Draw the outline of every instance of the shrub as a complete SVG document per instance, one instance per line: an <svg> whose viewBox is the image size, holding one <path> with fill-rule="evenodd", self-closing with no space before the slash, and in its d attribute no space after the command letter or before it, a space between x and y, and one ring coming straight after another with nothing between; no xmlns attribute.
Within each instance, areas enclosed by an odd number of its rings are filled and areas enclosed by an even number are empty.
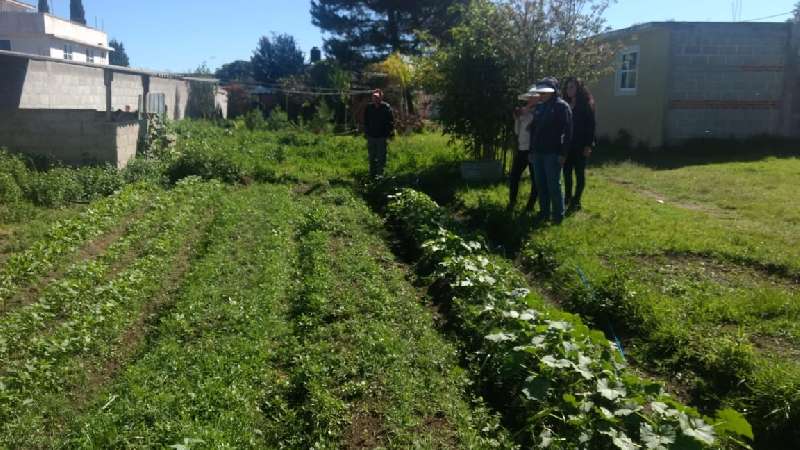
<svg viewBox="0 0 800 450"><path fill-rule="evenodd" d="M262 130L267 128L267 121L265 120L263 112L259 109L254 109L249 111L243 115L243 121L245 126L250 130Z"/></svg>
<svg viewBox="0 0 800 450"><path fill-rule="evenodd" d="M78 180L73 170L65 168L57 168L46 172L33 172L30 177L28 183L24 188L26 198L38 206L55 207L62 207L71 202L77 201L82 198L83 190L83 186Z"/></svg>
<svg viewBox="0 0 800 450"><path fill-rule="evenodd" d="M283 129L291 128L292 126L287 113L279 108L275 108L270 114L266 121L266 125L267 129L274 131L285 130Z"/></svg>

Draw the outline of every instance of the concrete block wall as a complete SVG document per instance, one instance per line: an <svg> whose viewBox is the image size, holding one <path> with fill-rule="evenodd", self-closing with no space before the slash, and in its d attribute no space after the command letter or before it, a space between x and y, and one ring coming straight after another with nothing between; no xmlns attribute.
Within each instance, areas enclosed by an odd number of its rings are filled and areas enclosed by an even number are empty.
<svg viewBox="0 0 800 450"><path fill-rule="evenodd" d="M151 78L150 93L161 93L165 94L165 100L168 115L171 120L180 120L184 119L189 96L189 83L184 81L159 78Z"/></svg>
<svg viewBox="0 0 800 450"><path fill-rule="evenodd" d="M0 111L0 144L12 151L32 155L45 155L68 164L78 165L96 163L108 163L120 168L124 167L136 153L140 126L139 121L127 119L117 122L106 122L104 113L86 110L18 110L14 111Z"/></svg>
<svg viewBox="0 0 800 450"><path fill-rule="evenodd" d="M143 95L144 87L142 77L138 75L119 73L114 73L112 88L112 110L116 111L119 110L130 112L138 111L139 98ZM105 99L101 110L105 111ZM105 84L103 88L105 91Z"/></svg>
<svg viewBox="0 0 800 450"><path fill-rule="evenodd" d="M140 132L145 127L138 121L127 121L129 122L111 123L104 123L103 125L110 128L115 134L116 158L115 165L119 168L124 168L137 154Z"/></svg>
<svg viewBox="0 0 800 450"><path fill-rule="evenodd" d="M97 67L67 64L51 61L30 60L26 63L15 58L0 59L0 63L7 59L10 63L0 66L0 80L13 77L18 80L20 71L25 74L21 83L7 84L3 88L20 91L18 95L13 92L3 93L2 103L15 103L14 107L22 109L82 109L100 111L106 111L106 92L104 69ZM112 111L138 112L139 97L144 93L143 75L115 72L112 84ZM189 82L181 79L165 78L150 76L150 93L165 93L170 119L181 121L184 117L189 95Z"/></svg>
<svg viewBox="0 0 800 450"><path fill-rule="evenodd" d="M782 134L782 108L791 26L787 24L765 23L676 23L663 25L671 29L671 63L668 91L669 104L665 127L666 141L672 142L701 137L725 138L732 137L740 138L764 134Z"/></svg>
<svg viewBox="0 0 800 450"><path fill-rule="evenodd" d="M29 61L20 99L19 108L24 109L72 109L105 110L105 86L102 70L90 67L57 63L49 61L42 61L33 60Z"/></svg>

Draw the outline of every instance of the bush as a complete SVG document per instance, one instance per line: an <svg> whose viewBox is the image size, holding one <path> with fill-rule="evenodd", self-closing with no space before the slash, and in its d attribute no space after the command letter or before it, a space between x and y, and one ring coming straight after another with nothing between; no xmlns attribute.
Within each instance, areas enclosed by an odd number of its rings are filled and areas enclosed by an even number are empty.
<svg viewBox="0 0 800 450"><path fill-rule="evenodd" d="M144 181L149 181L156 184L165 185L168 181L165 174L168 167L168 162L152 159L143 158L139 157L130 161L126 167L121 173L123 183L128 184Z"/></svg>
<svg viewBox="0 0 800 450"><path fill-rule="evenodd" d="M14 204L22 200L23 192L12 175L0 172L0 204Z"/></svg>
<svg viewBox="0 0 800 450"><path fill-rule="evenodd" d="M288 114L280 108L275 108L270 114L266 121L266 125L268 130L276 131L283 130L288 128L292 128L292 124L289 119Z"/></svg>
<svg viewBox="0 0 800 450"><path fill-rule="evenodd" d="M40 206L53 207L63 207L69 203L82 199L84 187L75 175L75 171L65 168L58 168L45 172L33 172L30 177L28 184L24 187L26 198L33 203Z"/></svg>
<svg viewBox="0 0 800 450"><path fill-rule="evenodd" d="M243 122L247 129L252 130L262 130L267 128L267 121L265 120L263 112L259 109L253 109L243 115Z"/></svg>

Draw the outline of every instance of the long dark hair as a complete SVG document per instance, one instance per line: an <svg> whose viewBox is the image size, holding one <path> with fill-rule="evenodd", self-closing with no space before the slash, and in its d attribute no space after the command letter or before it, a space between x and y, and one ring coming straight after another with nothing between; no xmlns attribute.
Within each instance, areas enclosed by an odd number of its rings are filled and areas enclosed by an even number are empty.
<svg viewBox="0 0 800 450"><path fill-rule="evenodd" d="M595 107L595 103L594 98L582 80L576 77L568 77L563 84L563 99L570 104L575 103L576 107L587 107L594 111ZM576 87L576 99L569 98L569 83L575 83Z"/></svg>

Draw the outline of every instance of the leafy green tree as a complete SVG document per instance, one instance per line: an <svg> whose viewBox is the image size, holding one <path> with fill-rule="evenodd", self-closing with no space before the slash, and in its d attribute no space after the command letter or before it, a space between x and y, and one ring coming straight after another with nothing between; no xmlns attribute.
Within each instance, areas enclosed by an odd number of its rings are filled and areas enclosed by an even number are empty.
<svg viewBox="0 0 800 450"><path fill-rule="evenodd" d="M70 0L70 20L77 23L85 25L86 23L85 14L85 10L81 0Z"/></svg>
<svg viewBox="0 0 800 450"><path fill-rule="evenodd" d="M48 0L39 0L38 3L38 12L41 13L50 13L50 9Z"/></svg>
<svg viewBox="0 0 800 450"><path fill-rule="evenodd" d="M445 131L453 137L464 141L474 157L480 159L494 158L510 136L511 115L516 93L524 92L533 82L546 76L554 76L561 79L570 76L578 76L589 82L597 79L612 67L615 44L597 36L605 29L603 16L610 0L472 0L463 14L463 21L452 30L450 43L441 44L431 57L419 59L419 76L428 91L440 96L440 113Z"/></svg>
<svg viewBox="0 0 800 450"><path fill-rule="evenodd" d="M511 132L511 109L514 105L515 91L511 82L513 60L507 50L506 38L511 35L510 24L500 7L491 0L473 0L464 11L462 22L452 30L452 43L442 47L431 57L422 61L420 66L421 78L428 91L439 96L440 118L445 132L455 139L462 141L475 159L495 159Z"/></svg>
<svg viewBox="0 0 800 450"><path fill-rule="evenodd" d="M130 67L130 62L123 43L114 39L109 42L109 46L115 50L109 54L109 63L113 65L125 67Z"/></svg>
<svg viewBox="0 0 800 450"><path fill-rule="evenodd" d="M332 36L325 43L325 52L351 68L360 68L367 63L383 60L391 54L397 52L408 55L418 54L424 49L425 40L421 37L420 31L435 37L445 37L448 29L456 23L457 15L452 6L465 4L468 0L424 0L408 1L386 0L314 0L310 6L313 24Z"/></svg>
<svg viewBox="0 0 800 450"><path fill-rule="evenodd" d="M271 39L265 36L260 39L258 46L253 55L251 61L255 80L264 83L273 83L283 78L299 74L305 70L305 58L303 53L298 47L294 37L287 34L273 35Z"/></svg>
<svg viewBox="0 0 800 450"><path fill-rule="evenodd" d="M508 54L517 62L512 67L512 81L517 90L522 90L537 80L547 76L567 77L574 76L590 81L596 80L609 69L616 45L610 42L602 42L600 36L605 28L604 15L610 4L610 0L504 0L500 4L500 12L512 26L506 29L511 33L506 38Z"/></svg>
<svg viewBox="0 0 800 450"><path fill-rule="evenodd" d="M250 61L238 60L233 62L223 65L215 72L215 76L223 82L253 82L253 66Z"/></svg>

